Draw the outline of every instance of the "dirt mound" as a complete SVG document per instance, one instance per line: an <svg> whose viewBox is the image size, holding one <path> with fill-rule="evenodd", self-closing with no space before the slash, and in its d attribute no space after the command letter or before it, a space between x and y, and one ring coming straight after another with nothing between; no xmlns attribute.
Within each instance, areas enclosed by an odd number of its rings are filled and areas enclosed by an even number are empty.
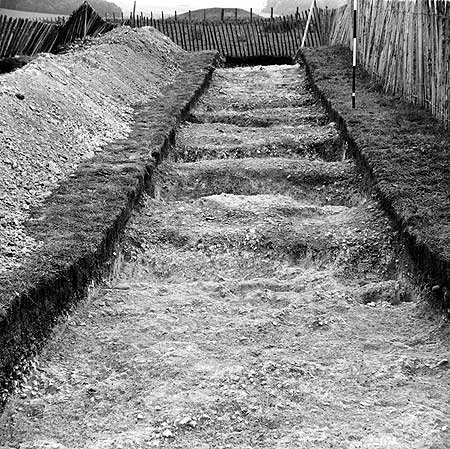
<svg viewBox="0 0 450 449"><path fill-rule="evenodd" d="M74 172L80 162L95 155L106 142L125 137L129 133L133 115L132 105L146 103L151 99L164 94L164 88L173 81L180 68L177 62L183 51L165 36L152 28L133 29L122 27L59 56L43 54L25 67L13 73L0 76L0 265L0 273L21 265L22 258L39 245L28 237L23 225L30 209L40 204L60 182Z"/></svg>

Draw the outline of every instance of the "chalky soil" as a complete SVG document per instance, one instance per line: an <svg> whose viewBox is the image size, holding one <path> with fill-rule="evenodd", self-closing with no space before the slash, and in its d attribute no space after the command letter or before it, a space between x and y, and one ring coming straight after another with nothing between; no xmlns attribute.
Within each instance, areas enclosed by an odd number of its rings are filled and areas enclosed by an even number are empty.
<svg viewBox="0 0 450 449"><path fill-rule="evenodd" d="M450 447L449 338L446 321L433 313L409 282L402 252L396 249L393 230L375 202L359 190L361 179L352 160L347 160L338 134L306 87L304 72L298 65L217 69L210 88L179 131L175 147L154 178L154 186L130 221L122 245L123 266L115 282L98 290L64 323L36 361L34 370L9 403L1 421L0 432L5 448L136 448L159 447L186 448L281 448L442 449Z"/></svg>

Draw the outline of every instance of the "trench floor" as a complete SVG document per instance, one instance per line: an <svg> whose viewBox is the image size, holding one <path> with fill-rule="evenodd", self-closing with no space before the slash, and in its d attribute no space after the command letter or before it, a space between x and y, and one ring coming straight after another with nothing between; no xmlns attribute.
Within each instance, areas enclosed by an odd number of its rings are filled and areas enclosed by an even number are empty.
<svg viewBox="0 0 450 449"><path fill-rule="evenodd" d="M394 231L374 200L361 191L361 177L352 160L347 159L339 135L308 90L303 71L298 65L217 69L210 88L180 129L175 148L154 177L154 184L129 223L121 247L122 267L113 280L94 293L58 327L53 337L11 399L0 421L3 447L27 449L124 448L243 448L447 449L450 445L449 323L428 305L410 279L405 255L397 246Z"/></svg>

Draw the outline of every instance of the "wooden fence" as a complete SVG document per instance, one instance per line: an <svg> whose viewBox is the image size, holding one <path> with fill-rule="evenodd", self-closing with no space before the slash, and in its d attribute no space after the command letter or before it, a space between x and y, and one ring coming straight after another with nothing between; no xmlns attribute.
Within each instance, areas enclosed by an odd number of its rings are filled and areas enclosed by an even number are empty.
<svg viewBox="0 0 450 449"><path fill-rule="evenodd" d="M104 21L86 1L84 4L80 6L59 29L58 38L55 44L57 48L66 46L77 39L83 39L89 36L94 37L112 30L117 25Z"/></svg>
<svg viewBox="0 0 450 449"><path fill-rule="evenodd" d="M293 56L300 47L305 30L306 20L289 17L284 17L271 20L266 20L234 22L206 22L196 23L185 21L163 20L153 20L151 24L187 51L218 50L223 56L237 58L244 58L262 56L271 56L284 57ZM306 46L317 46L322 44L323 36L319 13L319 11L311 23L306 40Z"/></svg>
<svg viewBox="0 0 450 449"><path fill-rule="evenodd" d="M301 44L307 20L307 10L294 15L267 19L213 21L205 20L196 20L156 19L142 15L130 18L129 23L137 27L152 26L170 38L182 48L189 51L218 50L223 56L235 58L245 58L263 56L290 57L295 55ZM327 41L328 13L321 9L315 9L307 34L305 46L318 46Z"/></svg>
<svg viewBox="0 0 450 449"><path fill-rule="evenodd" d="M184 49L189 51L218 50L223 56L231 58L247 58L263 56L280 57L293 57L301 45L307 21L308 11L298 11L293 15L281 17L272 17L268 19L255 18L247 20L179 20L175 18L157 19L140 15L133 15L128 19L114 17L104 21L86 2L63 24L51 24L25 19L13 19L0 16L0 57L4 58L19 55L31 56L39 52L51 52L63 47L75 40L104 33L121 24L128 24L135 27L152 26L167 36ZM315 8L306 37L305 46L319 46L328 41L329 11Z"/></svg>
<svg viewBox="0 0 450 449"><path fill-rule="evenodd" d="M10 57L17 55L25 55L32 56L40 52L48 52L53 48L58 37L58 25L25 19L17 18L16 19L5 16L0 16L0 58Z"/></svg>
<svg viewBox="0 0 450 449"><path fill-rule="evenodd" d="M105 21L91 8L89 4L84 3L80 8L73 12L68 20L61 24L45 23L41 21L19 18L13 18L5 16L0 16L0 58L7 58L17 56L33 56L40 52L52 52L78 39L82 39L88 36L94 36L108 31L116 26Z"/></svg>
<svg viewBox="0 0 450 449"><path fill-rule="evenodd" d="M450 120L450 3L442 0L407 0L401 1L359 0L358 23L358 59L360 64L391 93L430 110L437 118L449 126ZM349 45L351 34L349 12L346 6L332 13L331 21L330 40L333 45Z"/></svg>

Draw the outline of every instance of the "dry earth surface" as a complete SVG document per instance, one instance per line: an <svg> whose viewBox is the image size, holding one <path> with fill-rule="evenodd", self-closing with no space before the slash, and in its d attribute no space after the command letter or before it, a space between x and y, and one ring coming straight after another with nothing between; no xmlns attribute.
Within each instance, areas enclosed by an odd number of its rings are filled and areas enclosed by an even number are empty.
<svg viewBox="0 0 450 449"><path fill-rule="evenodd" d="M62 55L44 54L19 70L0 77L0 274L21 266L30 252L39 248L40 243L29 236L23 224L29 216L29 211L42 203L60 183L73 173L82 161L91 158L100 152L105 143L128 136L134 113L132 106L147 102L152 98L164 95L164 88L173 81L180 68L177 63L178 55L183 51L166 37L152 28L133 30L128 27L121 27L102 37L94 39L82 47Z"/></svg>
<svg viewBox="0 0 450 449"><path fill-rule="evenodd" d="M406 257L396 245L395 233L374 200L360 192L361 179L352 160L346 160L334 125L328 123L306 87L303 70L297 66L218 69L211 86L180 131L177 144L154 178L154 185L129 224L121 246L122 268L113 281L98 290L56 329L55 335L9 402L0 422L4 448L39 449L105 448L243 448L447 449L450 445L449 333L447 320L432 311L409 279Z"/></svg>

